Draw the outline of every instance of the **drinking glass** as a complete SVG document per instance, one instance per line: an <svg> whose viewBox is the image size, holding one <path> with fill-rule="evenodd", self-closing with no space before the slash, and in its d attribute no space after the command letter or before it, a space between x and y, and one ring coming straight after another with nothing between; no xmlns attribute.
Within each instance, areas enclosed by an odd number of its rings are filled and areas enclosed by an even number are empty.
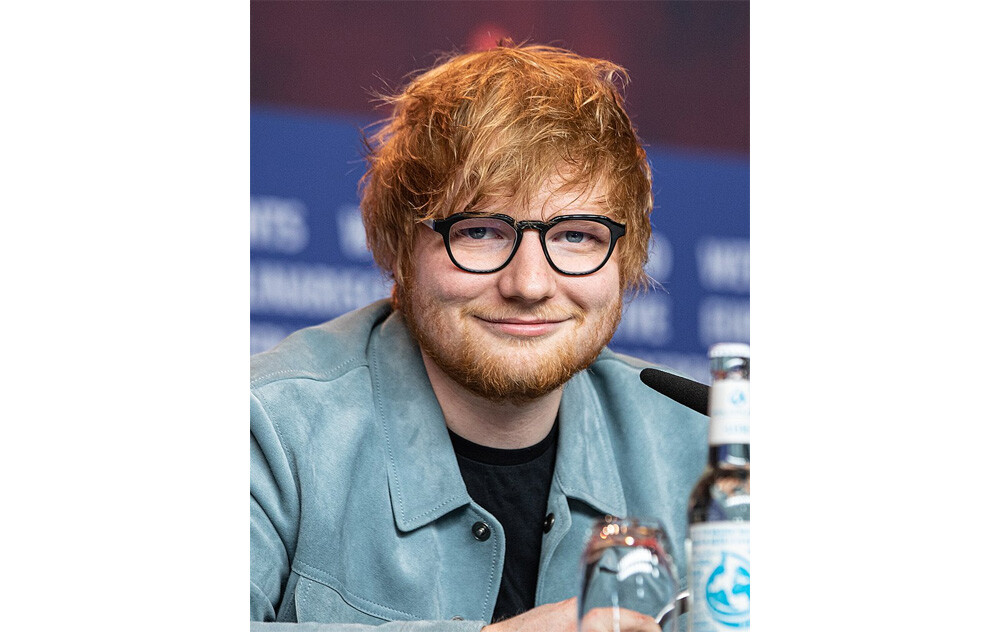
<svg viewBox="0 0 1000 632"><path fill-rule="evenodd" d="M580 632L623 632L635 629L633 611L652 617L656 622L656 626L645 626L641 630L653 629L677 632L678 609L675 605L679 588L669 540L661 523L655 519L636 517L619 518L608 516L594 525L583 555L584 575L579 599L578 628Z"/></svg>

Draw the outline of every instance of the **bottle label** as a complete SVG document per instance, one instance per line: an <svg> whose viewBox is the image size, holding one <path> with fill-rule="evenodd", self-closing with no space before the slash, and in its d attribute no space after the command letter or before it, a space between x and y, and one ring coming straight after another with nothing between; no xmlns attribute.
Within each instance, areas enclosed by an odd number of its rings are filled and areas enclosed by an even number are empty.
<svg viewBox="0 0 1000 632"><path fill-rule="evenodd" d="M724 521L692 524L690 528L689 555L690 599L689 632L750 631L750 521Z"/></svg>
<svg viewBox="0 0 1000 632"><path fill-rule="evenodd" d="M750 396L748 380L721 380L714 383L710 390L709 412L710 416L709 431L709 444L713 445L750 443Z"/></svg>

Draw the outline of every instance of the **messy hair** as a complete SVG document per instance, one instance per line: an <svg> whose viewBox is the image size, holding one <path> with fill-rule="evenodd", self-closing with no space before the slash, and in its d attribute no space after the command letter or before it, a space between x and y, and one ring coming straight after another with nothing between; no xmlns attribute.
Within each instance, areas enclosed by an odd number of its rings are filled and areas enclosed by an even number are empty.
<svg viewBox="0 0 1000 632"><path fill-rule="evenodd" d="M625 69L608 61L582 57L569 51L547 46L499 46L489 50L453 56L413 79L398 95L384 97L392 112L365 141L368 168L361 182L361 208L369 246L378 265L395 279L394 297L407 287L412 273L412 252L417 224L426 219L441 218L500 199L522 207L557 173L561 190L586 193L598 185L604 186L604 214L627 224L626 236L617 244L622 287L630 291L646 287L649 281L644 271L650 234L649 215L652 207L651 176L645 152L623 107L622 89L629 79Z"/></svg>

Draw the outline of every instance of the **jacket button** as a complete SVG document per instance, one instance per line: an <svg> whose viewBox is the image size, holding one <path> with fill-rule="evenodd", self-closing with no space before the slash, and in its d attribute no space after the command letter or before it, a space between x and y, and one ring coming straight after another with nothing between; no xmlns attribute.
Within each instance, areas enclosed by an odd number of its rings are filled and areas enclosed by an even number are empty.
<svg viewBox="0 0 1000 632"><path fill-rule="evenodd" d="M472 533L476 540L481 541L485 541L490 538L491 532L489 526L485 522L477 521L472 525Z"/></svg>
<svg viewBox="0 0 1000 632"><path fill-rule="evenodd" d="M554 513L549 513L545 518L543 524L543 532L548 533L551 529L554 523L555 518Z"/></svg>

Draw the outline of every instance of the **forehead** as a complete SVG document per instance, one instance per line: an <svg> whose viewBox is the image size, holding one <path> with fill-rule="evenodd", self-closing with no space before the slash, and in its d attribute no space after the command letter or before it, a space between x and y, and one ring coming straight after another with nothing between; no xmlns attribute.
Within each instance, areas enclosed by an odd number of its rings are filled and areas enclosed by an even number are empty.
<svg viewBox="0 0 1000 632"><path fill-rule="evenodd" d="M607 185L601 180L591 183L568 185L564 179L557 177L551 177L537 190L520 195L482 197L479 201L469 206L467 210L488 213L502 213L518 219L546 220L559 215L574 214L583 214L612 215L607 198Z"/></svg>

